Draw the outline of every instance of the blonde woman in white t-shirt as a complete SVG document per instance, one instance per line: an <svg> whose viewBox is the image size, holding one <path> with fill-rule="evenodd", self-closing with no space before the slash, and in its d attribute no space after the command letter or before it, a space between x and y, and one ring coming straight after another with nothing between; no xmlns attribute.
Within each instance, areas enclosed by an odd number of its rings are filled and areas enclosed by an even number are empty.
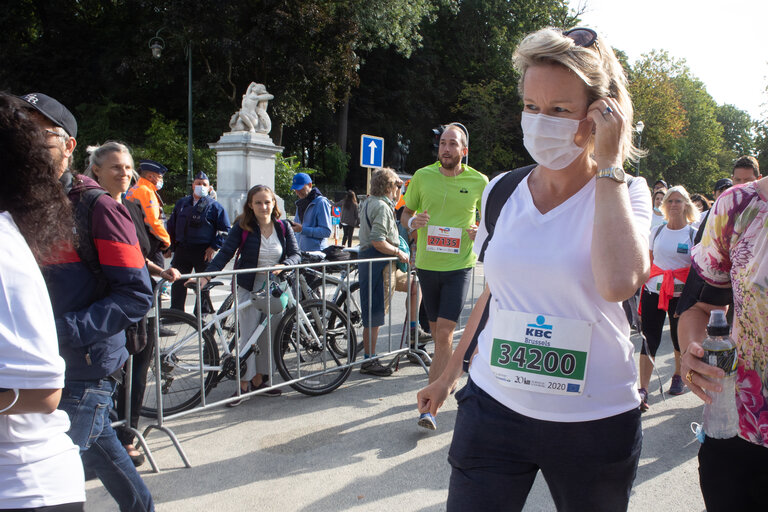
<svg viewBox="0 0 768 512"><path fill-rule="evenodd" d="M452 469L446 510L521 510L537 474L541 470L559 510L626 510L642 444L637 377L628 322L621 304L647 280L649 270L648 236L652 209L647 185L642 177L626 182L622 167L627 158L639 156L631 141L633 109L622 68L610 46L591 29L578 28L570 30L543 29L524 38L515 54L515 66L521 76L522 124L525 147L538 164L505 200L489 242L485 223L489 196L505 176L490 182L483 195L481 219L474 246L478 253L486 245L483 263L488 285L474 308L456 351L440 378L418 393L419 412L435 414L462 374L462 359L474 335L480 331L467 384L456 396L459 406L449 458ZM477 328L488 303L488 319L483 330Z"/></svg>
<svg viewBox="0 0 768 512"><path fill-rule="evenodd" d="M645 340L641 348L640 363L640 379L641 411L646 412L649 407L647 390L649 386L655 355L660 344L665 320L669 316L670 334L674 348L675 368L669 391L670 395L681 395L685 390L680 372L681 355L678 340L677 326L678 320L674 315L691 263L691 252L696 229L691 225L698 219L698 212L684 187L676 186L669 189L662 200L661 209L667 223L652 230L650 244L651 276L645 285L641 297L642 332Z"/></svg>

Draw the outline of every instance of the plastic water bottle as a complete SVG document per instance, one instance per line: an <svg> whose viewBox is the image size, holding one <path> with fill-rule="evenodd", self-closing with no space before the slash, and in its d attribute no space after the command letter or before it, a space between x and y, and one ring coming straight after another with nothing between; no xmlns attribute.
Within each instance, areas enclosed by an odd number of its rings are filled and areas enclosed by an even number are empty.
<svg viewBox="0 0 768 512"><path fill-rule="evenodd" d="M709 323L707 327L707 336L702 343L705 353L702 360L708 364L721 368L725 373L725 377L721 380L722 388L721 393L707 391L708 396L712 399L712 404L705 404L703 414L703 429L705 434L712 438L721 439L732 438L738 434L739 424L738 413L736 404L735 389L737 358L736 347L729 335L730 330L725 316L725 312L721 310L711 311Z"/></svg>

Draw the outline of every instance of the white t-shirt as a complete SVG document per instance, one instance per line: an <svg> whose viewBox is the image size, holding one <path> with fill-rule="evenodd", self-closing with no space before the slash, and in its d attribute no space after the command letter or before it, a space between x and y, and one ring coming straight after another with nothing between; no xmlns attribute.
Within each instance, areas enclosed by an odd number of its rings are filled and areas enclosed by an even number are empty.
<svg viewBox="0 0 768 512"><path fill-rule="evenodd" d="M0 300L0 387L23 389L55 389L63 387L65 364L58 352L57 336L49 296L37 263L12 218L7 212L0 212L0 285L3 294ZM78 448L67 435L70 424L66 411L57 410L50 414L24 414L0 415L0 508L30 508L85 501L83 470Z"/></svg>
<svg viewBox="0 0 768 512"><path fill-rule="evenodd" d="M671 270L691 266L691 251L696 230L690 224L679 230L671 230L666 224L656 237L656 231L652 232L649 247L653 254L653 263L663 270ZM651 277L646 284L646 288L653 293L659 293L663 277L662 275ZM681 293L684 282L675 278L675 297L679 297Z"/></svg>
<svg viewBox="0 0 768 512"><path fill-rule="evenodd" d="M485 255L484 268L492 295L492 305L486 327L479 336L478 353L472 363L470 374L474 382L500 403L521 414L541 420L571 422L594 420L620 414L638 406L640 401L636 388L636 369L634 361L634 347L629 338L629 326L621 304L605 301L598 292L592 272L590 255L595 206L595 179L590 180L583 188L563 203L545 214L541 214L534 205L526 178L521 182L501 211ZM592 322L592 328L583 394L557 395L508 387L495 377L490 365L493 327L497 308L508 310ZM629 193L637 230L645 234L649 229L651 212L650 195L644 179L634 177ZM479 226L474 246L478 254L487 235L483 218ZM499 178L495 178L483 193L482 211L486 212L487 195Z"/></svg>
<svg viewBox="0 0 768 512"><path fill-rule="evenodd" d="M658 215L652 212L651 217L651 224L650 237L655 233L657 228L661 225L666 224L666 221L663 215Z"/></svg>
<svg viewBox="0 0 768 512"><path fill-rule="evenodd" d="M268 238L261 235L261 241L258 259L258 267L267 267L275 265L279 262L282 255L283 249L277 234L276 230L281 228L274 222L272 234Z"/></svg>

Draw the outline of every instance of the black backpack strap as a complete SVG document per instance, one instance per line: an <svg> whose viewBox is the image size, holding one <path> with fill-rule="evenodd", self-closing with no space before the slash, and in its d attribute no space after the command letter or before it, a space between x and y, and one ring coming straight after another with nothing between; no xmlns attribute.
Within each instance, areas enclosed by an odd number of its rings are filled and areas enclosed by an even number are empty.
<svg viewBox="0 0 768 512"><path fill-rule="evenodd" d="M485 207L485 211L482 212L487 233L486 237L478 257L478 261L484 261L485 252L492 237L494 232L496 222L504 205L520 183L537 165L534 164L507 172L497 182L489 192Z"/></svg>
<svg viewBox="0 0 768 512"><path fill-rule="evenodd" d="M532 172L536 165L534 164L507 172L503 177L499 179L489 193L485 205L485 209L482 213L487 234L478 257L478 261L484 261L485 252L494 233L496 222L504 206L522 180ZM485 327L488 319L492 296L490 294L479 323L468 346L463 359L463 371L468 373L471 358L476 348L479 335Z"/></svg>
<svg viewBox="0 0 768 512"><path fill-rule="evenodd" d="M108 193L103 189L88 189L81 194L75 206L76 248L77 253L81 260L96 278L98 282L97 291L97 296L101 298L107 295L108 289L108 283L100 264L98 253L93 239L92 228L92 223L93 211L96 203L101 196Z"/></svg>

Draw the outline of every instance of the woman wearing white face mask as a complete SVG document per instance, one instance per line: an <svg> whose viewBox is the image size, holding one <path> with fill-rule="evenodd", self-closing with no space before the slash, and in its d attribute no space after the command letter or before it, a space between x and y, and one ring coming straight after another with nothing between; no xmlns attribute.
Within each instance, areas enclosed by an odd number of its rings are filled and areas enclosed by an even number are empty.
<svg viewBox="0 0 768 512"><path fill-rule="evenodd" d="M557 30L545 28L524 38L515 55L515 65L521 76L520 91L525 106L521 121L525 146L537 164L494 179L485 190L475 249L483 259L488 284L469 320L457 350L441 378L419 393L419 411L435 413L462 373L462 359L474 335L479 332L467 386L456 395L459 407L449 459L452 468L447 510L521 510L538 471L543 471L558 510L625 510L639 459L642 438L635 366L629 327L621 302L632 296L649 275L648 236L651 212L650 195L644 179L625 181L622 166L627 157L638 155L631 142L632 107L622 69L611 48L590 29ZM522 181L503 197L494 196L494 187L517 175ZM487 322L480 326L487 305Z"/></svg>

